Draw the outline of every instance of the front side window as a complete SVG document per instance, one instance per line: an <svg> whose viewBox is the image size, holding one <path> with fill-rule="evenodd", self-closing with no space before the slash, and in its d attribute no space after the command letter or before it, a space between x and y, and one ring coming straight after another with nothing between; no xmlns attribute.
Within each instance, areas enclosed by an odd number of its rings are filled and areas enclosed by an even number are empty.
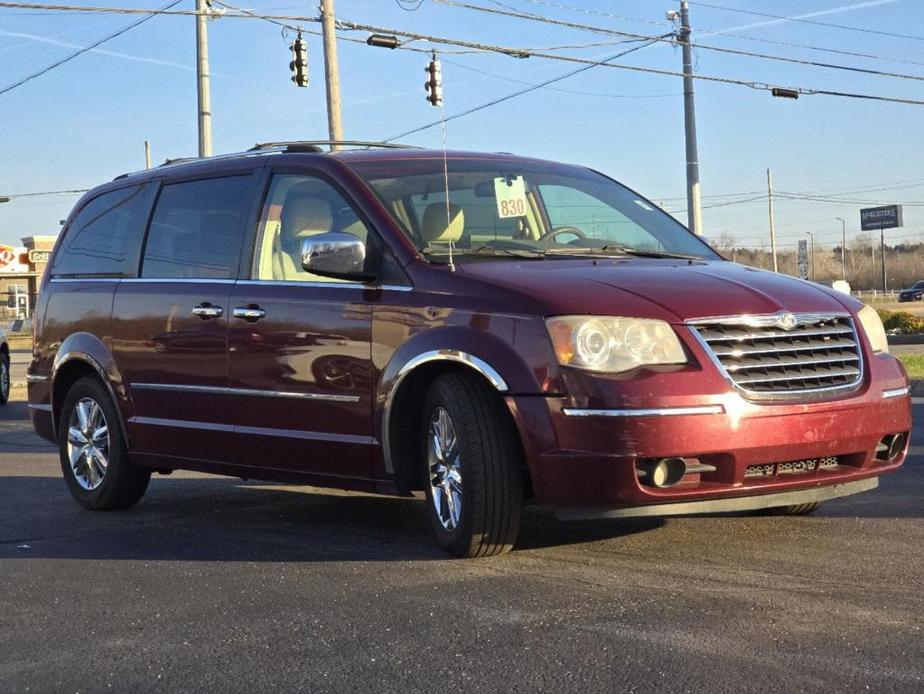
<svg viewBox="0 0 924 694"><path fill-rule="evenodd" d="M366 243L369 231L354 209L335 188L321 179L303 175L281 174L273 177L258 229L253 275L254 279L287 281L334 282L339 280L306 272L301 266L301 247L303 242L313 236L333 231L352 234Z"/></svg>
<svg viewBox="0 0 924 694"><path fill-rule="evenodd" d="M236 278L243 234L252 194L251 175L208 179L164 185L158 198L145 245L141 277L148 278L184 278L227 279Z"/></svg>
<svg viewBox="0 0 924 694"><path fill-rule="evenodd" d="M137 271L138 259L147 213L149 209L151 188L139 185L102 194L87 203L78 213L66 231L50 272L53 277L132 277Z"/></svg>
<svg viewBox="0 0 924 694"><path fill-rule="evenodd" d="M441 158L408 158L403 160L350 162L350 167L362 177L388 208L412 242L431 259L446 254L450 245L462 261L479 256L619 255L632 253L717 259L716 253L669 215L629 189L594 171L577 167L532 161L477 159L450 159L446 177Z"/></svg>

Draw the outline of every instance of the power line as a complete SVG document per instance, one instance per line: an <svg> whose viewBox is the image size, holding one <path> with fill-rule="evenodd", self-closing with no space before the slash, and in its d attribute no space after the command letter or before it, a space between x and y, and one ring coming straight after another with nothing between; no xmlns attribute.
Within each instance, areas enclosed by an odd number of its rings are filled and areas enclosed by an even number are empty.
<svg viewBox="0 0 924 694"><path fill-rule="evenodd" d="M690 3L697 6L749 15L826 27L877 35L921 41L924 41L924 36L896 33L848 25L818 21L805 18L783 16L762 12L713 4L713 3L694 1Z"/></svg>
<svg viewBox="0 0 924 694"><path fill-rule="evenodd" d="M90 51L107 42L118 37L136 27L153 18L158 13L152 13L129 24L121 29L106 36L74 52L27 76L0 89L0 96L67 63L85 53ZM183 0L175 0L161 7L158 12L169 9L178 4Z"/></svg>
<svg viewBox="0 0 924 694"><path fill-rule="evenodd" d="M683 73L672 70L649 67L601 62L573 56L557 55L541 51L462 40L376 26L339 19L337 28L375 33L385 33L436 44L456 46L486 52L518 57L533 57L594 66L599 65L610 68L663 76L682 77ZM103 13L134 14L197 15L197 11L140 9L109 7L93 7L0 1L0 7L23 8ZM790 88L801 95L819 95L913 105L924 105L924 100L800 87ZM771 84L712 75L694 74L693 78L698 80L746 87L757 90L769 91L775 87ZM321 18L312 16L293 16L223 13L224 17L319 23ZM663 37L643 37L646 40L662 40Z"/></svg>
<svg viewBox="0 0 924 694"><path fill-rule="evenodd" d="M712 36L725 37L748 41L839 55L922 66L924 62L860 52L798 43L744 35L723 30L704 29L700 27L696 33L700 36ZM649 25L664 26L670 22L644 19L561 3L551 2L544 0L520 0L531 4L590 15ZM491 0L496 4L512 9L510 6Z"/></svg>
<svg viewBox="0 0 924 694"><path fill-rule="evenodd" d="M867 68L795 58L702 44L698 42L690 45L695 49L705 50L780 62L880 76L901 79L924 81L924 76L878 70ZM491 8L453 0L434 0L435 3L476 11L578 29L595 33L603 33L640 39L651 38L644 35L550 18L530 13L524 13L512 10ZM670 32L658 40L673 45L680 43Z"/></svg>
<svg viewBox="0 0 924 694"><path fill-rule="evenodd" d="M549 90L564 93L589 96L625 99L658 98L674 97L682 95L682 93L658 94L617 94L602 92L576 90L557 87L546 86L545 88ZM474 73L517 84L532 86L536 86L536 83L530 82L509 77L469 66L450 59L443 58L443 62Z"/></svg>
<svg viewBox="0 0 924 694"><path fill-rule="evenodd" d="M504 96L492 100L477 106L410 130L391 137L382 141L390 142L431 128L446 122L460 118L547 86L584 72L598 66L607 64L611 61L652 44L653 40L647 43L627 49L602 60L536 84L532 84L525 88Z"/></svg>
<svg viewBox="0 0 924 694"><path fill-rule="evenodd" d="M79 194L87 192L90 189L73 189L71 190L66 190L46 191L19 193L5 194L3 196L11 199L31 197L36 197L71 194Z"/></svg>

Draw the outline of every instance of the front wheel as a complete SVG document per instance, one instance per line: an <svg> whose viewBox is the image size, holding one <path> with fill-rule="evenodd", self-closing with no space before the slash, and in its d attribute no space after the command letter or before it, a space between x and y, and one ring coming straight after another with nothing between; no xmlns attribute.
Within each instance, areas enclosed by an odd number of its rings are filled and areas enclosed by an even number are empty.
<svg viewBox="0 0 924 694"><path fill-rule="evenodd" d="M58 435L61 467L69 490L78 503L87 509L98 510L125 509L139 502L148 485L151 471L131 465L119 424L118 414L108 392L96 378L84 377L75 382L64 399L59 422Z"/></svg>
<svg viewBox="0 0 924 694"><path fill-rule="evenodd" d="M822 505L821 502L812 502L802 504L786 506L770 509L768 510L772 513L776 515L798 516L805 515L809 515L815 511Z"/></svg>
<svg viewBox="0 0 924 694"><path fill-rule="evenodd" d="M447 374L434 381L425 399L421 425L422 453L426 477L425 490L429 517L440 544L453 555L461 557L491 556L510 551L517 537L523 500L522 456L516 434L501 401L483 384L474 377L460 374Z"/></svg>

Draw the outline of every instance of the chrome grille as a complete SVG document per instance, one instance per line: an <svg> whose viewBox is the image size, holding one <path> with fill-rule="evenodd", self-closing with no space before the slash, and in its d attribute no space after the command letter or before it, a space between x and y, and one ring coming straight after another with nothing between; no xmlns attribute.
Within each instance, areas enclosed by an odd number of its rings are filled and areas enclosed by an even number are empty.
<svg viewBox="0 0 924 694"><path fill-rule="evenodd" d="M691 326L735 385L756 398L803 394L834 389L847 389L858 385L862 376L862 358L852 321L848 316L786 313L768 316L747 316L697 321Z"/></svg>

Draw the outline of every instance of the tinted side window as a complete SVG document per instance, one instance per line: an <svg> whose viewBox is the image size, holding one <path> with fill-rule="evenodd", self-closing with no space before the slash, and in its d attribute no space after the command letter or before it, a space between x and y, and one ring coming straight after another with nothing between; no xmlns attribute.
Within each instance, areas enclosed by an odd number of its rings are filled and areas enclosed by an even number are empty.
<svg viewBox="0 0 924 694"><path fill-rule="evenodd" d="M142 278L204 278L227 279L236 277L245 222L251 202L251 175L209 179L165 185L162 189L155 208L145 247L142 269Z"/></svg>
<svg viewBox="0 0 924 694"><path fill-rule="evenodd" d="M334 231L352 234L366 243L369 230L349 202L330 184L315 177L292 174L277 174L273 178L258 232L253 278L268 280L330 282L343 281L308 273L301 267L301 244L313 235Z"/></svg>
<svg viewBox="0 0 924 694"><path fill-rule="evenodd" d="M139 252L153 188L139 185L106 193L93 199L80 210L66 231L56 255L51 271L52 276L134 276L137 271Z"/></svg>

